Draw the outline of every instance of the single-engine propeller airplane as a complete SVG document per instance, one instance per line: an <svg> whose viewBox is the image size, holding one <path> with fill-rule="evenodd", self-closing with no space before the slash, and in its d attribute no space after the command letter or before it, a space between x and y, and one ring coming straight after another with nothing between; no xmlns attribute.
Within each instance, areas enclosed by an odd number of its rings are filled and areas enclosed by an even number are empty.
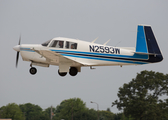
<svg viewBox="0 0 168 120"><path fill-rule="evenodd" d="M155 37L153 33L152 29L150 25L138 25L137 32L137 36L136 47L119 47L107 46L107 41L104 45L94 43L95 39L93 42L88 42L80 40L67 38L59 37L54 38L44 43L40 44L20 44L21 40L20 36L19 43L19 44L13 48L17 52L16 61L16 68L17 66L19 57L19 53L20 51L23 61L27 61L31 62L30 66L30 70L29 70L32 75L36 74L37 70L36 68L31 66L37 65L35 66L49 67L50 65L54 65L59 66L58 74L61 76L65 76L68 71L70 75L73 76L77 75L78 72L81 72L81 67L85 66L89 66L93 70L92 66L113 66L120 65L118 66L129 65L139 65L159 62L163 60L163 57L158 45Z"/></svg>

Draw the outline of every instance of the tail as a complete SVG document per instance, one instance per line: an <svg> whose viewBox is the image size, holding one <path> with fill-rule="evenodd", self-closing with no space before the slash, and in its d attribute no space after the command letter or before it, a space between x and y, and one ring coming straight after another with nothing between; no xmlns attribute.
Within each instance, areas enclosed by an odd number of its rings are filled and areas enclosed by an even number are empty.
<svg viewBox="0 0 168 120"><path fill-rule="evenodd" d="M137 32L137 37L136 50L135 54L148 55L149 57L148 62L159 62L163 60L163 58L162 54L158 45L155 37L152 30L151 26L147 25L138 25Z"/></svg>

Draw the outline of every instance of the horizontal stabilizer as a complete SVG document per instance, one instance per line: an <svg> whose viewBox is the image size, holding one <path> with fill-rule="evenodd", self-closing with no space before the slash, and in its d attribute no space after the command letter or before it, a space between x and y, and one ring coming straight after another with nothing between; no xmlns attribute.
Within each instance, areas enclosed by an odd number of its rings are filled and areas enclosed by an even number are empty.
<svg viewBox="0 0 168 120"><path fill-rule="evenodd" d="M138 52L134 52L135 54L146 55L158 55L154 53L150 53Z"/></svg>

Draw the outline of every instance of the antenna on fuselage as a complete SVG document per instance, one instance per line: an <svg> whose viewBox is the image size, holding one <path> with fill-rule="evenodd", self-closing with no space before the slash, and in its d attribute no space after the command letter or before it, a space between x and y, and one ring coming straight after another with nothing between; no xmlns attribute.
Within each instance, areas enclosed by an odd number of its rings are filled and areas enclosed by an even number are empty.
<svg viewBox="0 0 168 120"><path fill-rule="evenodd" d="M91 42L92 43L94 43L98 38L98 37Z"/></svg>
<svg viewBox="0 0 168 120"><path fill-rule="evenodd" d="M121 44L121 41L119 42L114 46L116 47L120 42Z"/></svg>
<svg viewBox="0 0 168 120"><path fill-rule="evenodd" d="M112 39L110 39L103 44L104 45L105 45Z"/></svg>

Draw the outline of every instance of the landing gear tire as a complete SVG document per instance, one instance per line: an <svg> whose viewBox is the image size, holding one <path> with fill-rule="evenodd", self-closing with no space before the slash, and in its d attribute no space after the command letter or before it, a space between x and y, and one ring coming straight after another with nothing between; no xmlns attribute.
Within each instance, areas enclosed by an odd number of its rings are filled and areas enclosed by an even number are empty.
<svg viewBox="0 0 168 120"><path fill-rule="evenodd" d="M69 71L69 74L72 76L76 76L78 72L77 68L75 67L71 67Z"/></svg>
<svg viewBox="0 0 168 120"><path fill-rule="evenodd" d="M58 74L63 77L66 76L67 72L59 72L59 71L58 69Z"/></svg>
<svg viewBox="0 0 168 120"><path fill-rule="evenodd" d="M37 73L37 69L35 67L31 67L29 71L31 73L29 74L35 75Z"/></svg>

